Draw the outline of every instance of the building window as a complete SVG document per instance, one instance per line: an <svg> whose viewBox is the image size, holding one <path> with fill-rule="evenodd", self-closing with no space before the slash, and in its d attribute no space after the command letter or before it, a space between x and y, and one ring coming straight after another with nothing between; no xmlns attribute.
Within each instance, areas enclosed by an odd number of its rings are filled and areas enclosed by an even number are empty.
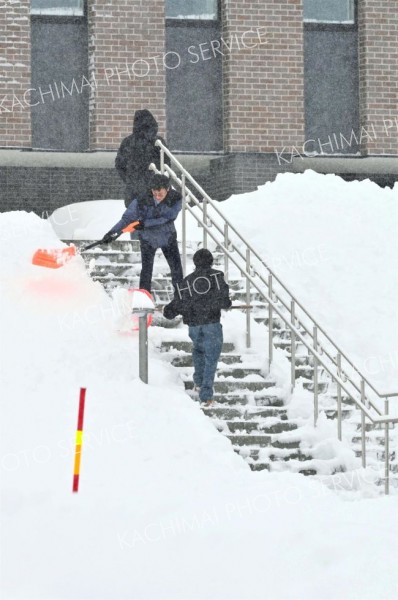
<svg viewBox="0 0 398 600"><path fill-rule="evenodd" d="M213 20L217 20L217 4L217 0L165 0L165 6L166 18L177 19Z"/></svg>
<svg viewBox="0 0 398 600"><path fill-rule="evenodd" d="M84 0L31 0L31 14L36 15L51 15L74 16L84 16Z"/></svg>
<svg viewBox="0 0 398 600"><path fill-rule="evenodd" d="M312 23L334 23L351 24L355 22L354 0L331 0L327 1L323 0L304 0L304 21Z"/></svg>

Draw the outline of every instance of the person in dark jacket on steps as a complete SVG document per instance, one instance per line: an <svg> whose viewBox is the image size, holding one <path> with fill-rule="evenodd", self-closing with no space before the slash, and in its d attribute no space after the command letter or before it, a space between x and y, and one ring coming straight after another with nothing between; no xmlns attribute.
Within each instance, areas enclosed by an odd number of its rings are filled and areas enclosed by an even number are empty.
<svg viewBox="0 0 398 600"><path fill-rule="evenodd" d="M151 284L155 252L160 247L171 270L172 282L175 290L177 285L183 278L182 264L177 241L177 235L174 222L182 207L182 195L171 187L168 177L161 175L152 175L149 194L139 199L134 199L124 213L121 219L101 240L105 243L110 243L121 230L131 223L138 221L140 225L136 226L140 242L142 265L139 287L151 293Z"/></svg>
<svg viewBox="0 0 398 600"><path fill-rule="evenodd" d="M213 256L211 252L206 249L199 249L192 258L196 269L178 284L172 301L164 307L163 315L168 319L172 319L180 314L183 318L183 322L189 326L189 335L193 343L193 348L192 352L194 369L194 386L200 388L199 400L209 406L213 403L213 392L214 380L223 342L222 326L220 322L221 310L231 308L231 301L229 295L229 287L225 281L223 272L212 268Z"/></svg>
<svg viewBox="0 0 398 600"><path fill-rule="evenodd" d="M158 123L150 111L146 109L142 110L137 110L134 115L133 132L122 141L115 160L115 166L121 178L125 184L125 194L124 198L126 207L129 206L133 199L138 199L145 196L148 192L152 174L148 167L153 162L160 171L160 148L155 146L155 142L159 140L166 145L164 139L158 136ZM165 155L165 163L169 165L169 159Z"/></svg>

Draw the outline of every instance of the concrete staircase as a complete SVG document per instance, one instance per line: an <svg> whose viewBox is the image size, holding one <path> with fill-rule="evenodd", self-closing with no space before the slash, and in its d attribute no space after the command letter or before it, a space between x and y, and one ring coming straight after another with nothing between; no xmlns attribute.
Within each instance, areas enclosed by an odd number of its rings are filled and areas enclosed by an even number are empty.
<svg viewBox="0 0 398 600"><path fill-rule="evenodd" d="M262 369L265 358L237 352L232 344L224 343L215 383L215 405L202 410L211 419L219 431L230 439L234 449L248 462L252 470L287 470L315 476L319 473L330 477L346 469L332 457L313 458L311 448L303 451L302 432L308 423L300 419L289 419L285 393ZM102 283L110 294L115 287L138 288L141 260L138 242L116 241L112 245L93 249L83 254L93 279ZM195 400L192 377L193 368L189 342L173 340L170 330L170 340L162 342L160 349L165 359L179 370L188 394ZM360 413L349 398L342 395L343 430L346 440L357 457L361 457L360 422ZM157 306L171 301L172 295L168 266L162 254L159 250L155 258L152 292ZM295 369L296 383L309 392L313 390L313 362L302 343L296 342ZM318 370L319 408L328 419L335 419L337 414L336 405L337 392L324 373ZM372 429L367 440L368 464L378 466L383 459L384 431ZM290 332L279 317L273 317L274 347L282 349L290 361L291 338ZM245 282L237 268L229 268L229 281L231 296L234 303L246 301ZM251 292L252 316L256 322L268 325L268 308L257 292ZM392 485L398 487L398 462L395 452L391 449L392 469ZM199 245L193 242L187 249L188 271L192 270L192 256ZM158 314L154 324L174 328L180 321L167 321ZM214 250L215 266L224 271L222 254ZM87 242L72 242L79 247Z"/></svg>
<svg viewBox="0 0 398 600"><path fill-rule="evenodd" d="M283 391L277 387L273 380L263 375L260 367L246 362L242 354L237 353L232 343L224 343L215 383L214 406L202 409L204 413L211 418L219 431L228 437L235 451L245 458L252 470L270 470L274 461L300 460L303 464L299 471L304 474L316 474L315 470L305 468L305 460L311 460L311 455L300 452L300 440L289 441L284 438L284 433L297 430L297 424L289 420L283 398ZM165 353L166 360L179 369L188 394L197 400L196 395L193 391L191 346L189 342L167 341L161 344L161 351Z"/></svg>

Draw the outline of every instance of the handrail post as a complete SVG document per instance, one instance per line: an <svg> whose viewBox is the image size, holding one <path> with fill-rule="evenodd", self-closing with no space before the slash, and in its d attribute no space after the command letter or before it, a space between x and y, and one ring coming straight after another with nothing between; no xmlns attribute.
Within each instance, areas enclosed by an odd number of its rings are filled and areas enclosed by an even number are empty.
<svg viewBox="0 0 398 600"><path fill-rule="evenodd" d="M187 251L186 244L186 181L185 172L182 175L182 187L181 185L182 193L182 259L183 275L186 276Z"/></svg>
<svg viewBox="0 0 398 600"><path fill-rule="evenodd" d="M207 227L207 207L208 207L206 198L203 198L203 222ZM203 228L203 248L207 250L207 233L206 228Z"/></svg>
<svg viewBox="0 0 398 600"><path fill-rule="evenodd" d="M246 307L247 305L246 312L246 347L249 348L251 347L251 341L250 308L248 308L250 305L250 281L246 276ZM246 248L246 273L250 273L250 249Z"/></svg>
<svg viewBox="0 0 398 600"><path fill-rule="evenodd" d="M147 320L148 314L154 314L154 308L140 308L136 307L138 308L133 308L132 313L137 315L139 319L139 376L142 381L147 384L148 382L148 341Z"/></svg>
<svg viewBox="0 0 398 600"><path fill-rule="evenodd" d="M365 414L363 410L361 410L361 442L362 464L363 468L366 468L366 431ZM365 406L365 383L364 379L361 379L361 401Z"/></svg>
<svg viewBox="0 0 398 600"><path fill-rule="evenodd" d="M229 233L228 224L226 221L224 224L224 246L228 251L229 249ZM227 283L228 283L229 276L228 272L229 266L229 262L227 253L224 253L224 278Z"/></svg>
<svg viewBox="0 0 398 600"><path fill-rule="evenodd" d="M139 314L139 376L142 381L147 384L148 382L148 346L147 323L147 313Z"/></svg>
<svg viewBox="0 0 398 600"><path fill-rule="evenodd" d="M270 370L273 358L273 311L271 303L268 303L268 322L269 344L268 352L269 356L268 361ZM273 279L272 274L269 274L268 279L268 291L269 297L272 301Z"/></svg>
<svg viewBox="0 0 398 600"><path fill-rule="evenodd" d="M384 486L386 495L389 495L389 486L390 470L389 459L390 461L389 452L389 424L387 421L385 424L385 439L384 443L385 459L385 484ZM389 413L389 398L386 396L384 405L385 407L385 415L387 416Z"/></svg>
<svg viewBox="0 0 398 600"><path fill-rule="evenodd" d="M295 362L296 342L296 338L295 333L291 329L291 392L293 392L295 385L296 373L295 369L296 365ZM296 325L295 316L295 302L292 298L291 303L291 321L294 326Z"/></svg>
<svg viewBox="0 0 398 600"><path fill-rule="evenodd" d="M338 438L341 442L342 438L342 411L341 386L339 382L337 382L337 410L338 432ZM341 354L337 352L337 367L338 377L341 378Z"/></svg>
<svg viewBox="0 0 398 600"><path fill-rule="evenodd" d="M163 176L164 174L165 167L164 164L164 150L163 146L161 146L160 151L160 172Z"/></svg>
<svg viewBox="0 0 398 600"><path fill-rule="evenodd" d="M314 426L316 428L319 415L318 392L318 361L314 355L314 372L313 376L314 384ZM318 343L317 339L318 335L318 329L315 325L313 328L313 346L316 352L318 349Z"/></svg>

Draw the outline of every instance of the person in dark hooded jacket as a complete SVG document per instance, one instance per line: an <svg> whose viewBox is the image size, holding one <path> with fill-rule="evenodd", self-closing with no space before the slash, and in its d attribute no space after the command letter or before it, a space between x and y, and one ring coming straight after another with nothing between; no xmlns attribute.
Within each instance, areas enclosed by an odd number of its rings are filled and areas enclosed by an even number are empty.
<svg viewBox="0 0 398 600"><path fill-rule="evenodd" d="M150 111L146 109L142 110L137 110L134 115L133 132L123 140L117 153L115 162L115 166L121 178L125 184L125 204L127 208L133 200L146 196L148 192L152 173L149 169L150 163L154 163L159 171L160 167L160 148L154 145L158 139L165 145L164 139L158 135L158 123ZM165 163L169 165L169 159L165 155Z"/></svg>
<svg viewBox="0 0 398 600"><path fill-rule="evenodd" d="M218 360L221 352L223 341L222 326L220 322L221 310L230 308L232 304L229 295L229 287L225 281L223 272L212 268L213 256L208 249L199 249L192 258L196 269L178 284L172 301L164 307L163 315L168 319L172 319L180 314L183 318L183 322L189 326L189 335L193 343L193 348L192 352L194 369L194 382L195 388L199 388L199 400L209 406L213 403L213 389Z"/></svg>

